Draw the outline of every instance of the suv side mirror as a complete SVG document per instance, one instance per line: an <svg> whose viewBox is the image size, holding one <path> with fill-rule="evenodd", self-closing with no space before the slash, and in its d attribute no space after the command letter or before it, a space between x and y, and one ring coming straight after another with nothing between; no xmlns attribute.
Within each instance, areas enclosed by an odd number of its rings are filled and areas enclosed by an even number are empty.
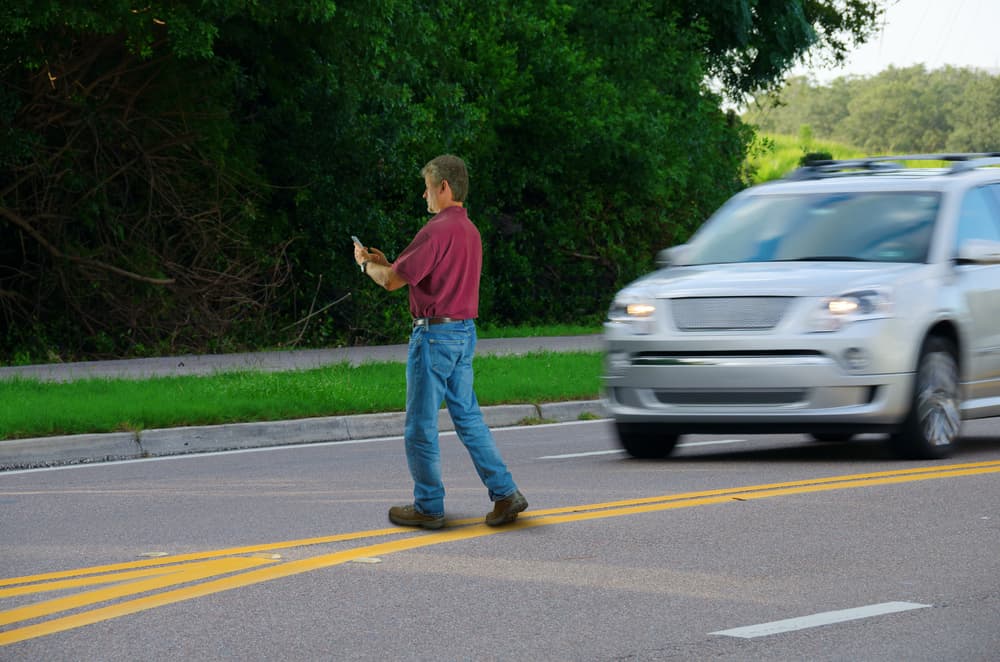
<svg viewBox="0 0 1000 662"><path fill-rule="evenodd" d="M662 268L682 263L684 254L687 252L687 244L681 244L661 250L657 254L656 259L656 263L658 267Z"/></svg>
<svg viewBox="0 0 1000 662"><path fill-rule="evenodd" d="M955 261L960 264L1000 264L1000 241L996 241L977 239L970 239L961 244Z"/></svg>

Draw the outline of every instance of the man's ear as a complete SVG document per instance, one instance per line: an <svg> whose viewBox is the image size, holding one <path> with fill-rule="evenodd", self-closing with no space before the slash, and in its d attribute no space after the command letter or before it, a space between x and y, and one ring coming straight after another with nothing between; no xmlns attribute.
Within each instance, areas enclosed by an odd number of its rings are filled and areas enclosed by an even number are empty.
<svg viewBox="0 0 1000 662"><path fill-rule="evenodd" d="M453 193L451 189L450 184L447 180L443 179L439 191L439 195L446 194L449 199L453 199Z"/></svg>

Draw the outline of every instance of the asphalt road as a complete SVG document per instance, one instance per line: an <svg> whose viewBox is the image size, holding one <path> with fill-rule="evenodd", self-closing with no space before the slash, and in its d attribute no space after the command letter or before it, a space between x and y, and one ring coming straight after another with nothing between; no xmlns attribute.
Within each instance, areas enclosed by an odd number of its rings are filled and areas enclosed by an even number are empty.
<svg viewBox="0 0 1000 662"><path fill-rule="evenodd" d="M727 437L691 436L672 459L652 462L626 459L617 449L607 420L496 430L497 440L531 506L515 526L492 530L479 523L490 504L455 436L443 436L449 526L436 533L391 527L384 516L389 505L408 502L410 485L399 437L0 473L0 660L989 660L1000 654L1000 444L994 420L967 422L961 450L946 462L903 462L891 459L873 437L849 444L821 444L796 436Z"/></svg>

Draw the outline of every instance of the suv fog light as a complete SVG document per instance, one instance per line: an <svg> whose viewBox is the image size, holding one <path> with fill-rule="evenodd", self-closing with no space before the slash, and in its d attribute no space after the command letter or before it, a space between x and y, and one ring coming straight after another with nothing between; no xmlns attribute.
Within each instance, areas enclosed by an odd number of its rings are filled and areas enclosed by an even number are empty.
<svg viewBox="0 0 1000 662"><path fill-rule="evenodd" d="M846 349L843 353L843 363L848 369L856 371L864 369L869 366L871 361L869 353L865 349L854 347Z"/></svg>
<svg viewBox="0 0 1000 662"><path fill-rule="evenodd" d="M621 351L613 351L608 353L607 358L607 365L609 372L620 372L629 366L629 356L627 352Z"/></svg>

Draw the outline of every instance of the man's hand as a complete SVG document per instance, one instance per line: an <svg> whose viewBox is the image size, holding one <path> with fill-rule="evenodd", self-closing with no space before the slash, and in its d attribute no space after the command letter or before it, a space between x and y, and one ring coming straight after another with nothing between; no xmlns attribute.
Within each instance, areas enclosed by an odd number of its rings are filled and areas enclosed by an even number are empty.
<svg viewBox="0 0 1000 662"><path fill-rule="evenodd" d="M360 265L365 262L377 264L384 266L389 266L389 262L383 252L374 247L367 249L355 243L354 248L354 255L356 263Z"/></svg>
<svg viewBox="0 0 1000 662"><path fill-rule="evenodd" d="M369 257L368 256L369 261L384 266L389 266L389 262L383 252L376 248L372 247L368 253Z"/></svg>
<svg viewBox="0 0 1000 662"><path fill-rule="evenodd" d="M382 251L376 248L367 249L355 243L354 250L355 262L360 265L366 262L365 270L368 276L378 284L387 290L392 291L404 286L406 282L392 269L388 260Z"/></svg>

